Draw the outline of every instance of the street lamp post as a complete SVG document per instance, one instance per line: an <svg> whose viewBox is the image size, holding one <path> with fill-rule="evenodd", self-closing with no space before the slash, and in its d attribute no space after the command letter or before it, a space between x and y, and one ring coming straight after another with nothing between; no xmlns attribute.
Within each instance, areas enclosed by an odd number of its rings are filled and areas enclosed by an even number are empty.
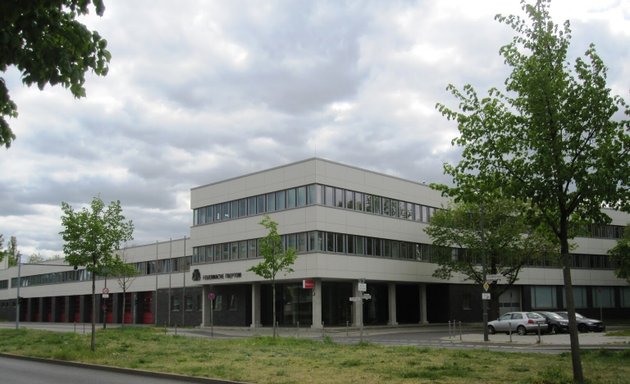
<svg viewBox="0 0 630 384"><path fill-rule="evenodd" d="M487 259L485 247L484 222L484 207L483 202L480 206L480 235L481 241L482 263L482 267L483 285L487 284ZM482 300L482 315L484 331L484 340L485 342L489 341L488 328L488 300L484 297Z"/></svg>
<svg viewBox="0 0 630 384"><path fill-rule="evenodd" d="M21 313L20 306L20 301L21 301L20 297L21 275L21 256L18 252L17 258L18 274L17 279L16 310L16 329L19 329L20 313Z"/></svg>

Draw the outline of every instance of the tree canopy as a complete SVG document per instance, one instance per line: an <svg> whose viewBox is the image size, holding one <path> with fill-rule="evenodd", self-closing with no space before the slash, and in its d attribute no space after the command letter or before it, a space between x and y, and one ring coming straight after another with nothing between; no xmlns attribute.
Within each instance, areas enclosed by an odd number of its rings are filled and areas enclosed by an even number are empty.
<svg viewBox="0 0 630 384"><path fill-rule="evenodd" d="M538 0L533 5L522 0L521 4L529 20L516 16L496 16L497 20L510 26L517 34L510 43L499 50L512 72L505 81L505 92L491 87L486 97L480 97L472 85L465 85L462 91L450 84L447 88L459 102L457 111L439 103L436 108L446 117L457 122L459 135L452 143L463 148L461 161L455 165L445 164L445 173L453 177L454 187L441 187L445 193L459 200L472 201L483 192L496 193L528 202L531 214L537 217L558 239L563 266L563 276L566 292L566 305L569 316L574 382L583 382L571 276L572 259L569 242L581 225L592 223L607 223L611 220L602 211L602 206L627 210L630 206L630 121L621 117L630 115L630 108L620 96L612 95L606 84L607 69L591 43L582 57L578 57L572 66L567 58L571 35L570 23L555 24L549 14L550 0Z"/></svg>
<svg viewBox="0 0 630 384"><path fill-rule="evenodd" d="M41 91L48 84L53 85L60 84L69 90L76 98L85 97L85 72L91 69L97 75L106 76L111 55L107 48L107 42L95 31L91 31L77 20L78 16L88 14L93 7L97 15L102 16L105 8L102 0L67 0L45 1L2 0L0 4L0 71L5 72L9 66L14 66L21 72L23 83L29 86L36 84ZM17 106L11 99L3 77L0 77L0 146L10 147L15 137L6 118L17 118Z"/></svg>
<svg viewBox="0 0 630 384"><path fill-rule="evenodd" d="M513 200L503 199L485 203L453 203L445 210L438 210L431 218L430 225L424 230L432 239L434 245L445 247L445 252L437 258L438 267L433 275L442 279L450 279L454 273L461 274L466 280L470 280L479 285L486 283L483 273L484 260L487 274L503 276L500 284L490 283L492 316L498 316L498 297L518 280L518 274L524 265L547 255L552 256L557 253L557 248L546 232L528 222L524 212L524 204Z"/></svg>
<svg viewBox="0 0 630 384"><path fill-rule="evenodd" d="M275 282L277 274L281 272L289 273L293 271L292 266L296 259L296 251L292 248L285 249L277 229L278 224L266 214L260 224L268 230L268 234L261 239L259 251L264 260L248 269L250 271L267 280L271 280L272 284L273 332L273 336L276 337L276 290Z"/></svg>
<svg viewBox="0 0 630 384"><path fill-rule="evenodd" d="M100 197L94 197L89 208L84 208L76 212L67 202L62 202L62 225L64 229L60 234L65 242L63 247L66 263L76 267L84 266L91 274L92 280L92 335L91 350L95 351L95 328L96 314L95 283L96 275L102 275L120 267L120 256L116 253L120 248L121 244L132 239L134 226L131 220L127 221L123 215L120 201L112 201L108 207Z"/></svg>
<svg viewBox="0 0 630 384"><path fill-rule="evenodd" d="M630 223L624 228L624 234L623 238L619 239L617 245L609 251L610 254L615 265L615 270L617 277L625 279L630 283Z"/></svg>

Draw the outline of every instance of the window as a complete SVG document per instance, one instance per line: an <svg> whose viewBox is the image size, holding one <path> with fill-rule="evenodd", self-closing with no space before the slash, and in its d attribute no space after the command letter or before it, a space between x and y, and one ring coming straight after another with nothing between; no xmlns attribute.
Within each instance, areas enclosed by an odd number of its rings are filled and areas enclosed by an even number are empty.
<svg viewBox="0 0 630 384"><path fill-rule="evenodd" d="M388 198L384 198L382 199L383 211L382 211L384 215L389 216L391 212L391 200ZM381 213L379 212L378 212L379 214Z"/></svg>
<svg viewBox="0 0 630 384"><path fill-rule="evenodd" d="M316 184L312 184L308 186L307 191L307 204L310 205L317 204L321 204L322 202L322 189L321 185Z"/></svg>
<svg viewBox="0 0 630 384"><path fill-rule="evenodd" d="M382 212L382 202L381 197L377 196L372 196L372 212L380 215Z"/></svg>
<svg viewBox="0 0 630 384"><path fill-rule="evenodd" d="M276 210L284 210L286 206L286 192L284 191L279 191L275 193L276 197Z"/></svg>
<svg viewBox="0 0 630 384"><path fill-rule="evenodd" d="M323 242L324 238L323 236L323 232L319 231L312 231L308 233L308 251L322 251L323 249Z"/></svg>
<svg viewBox="0 0 630 384"><path fill-rule="evenodd" d="M250 197L246 200L248 200L248 215L252 216L256 214L256 197Z"/></svg>
<svg viewBox="0 0 630 384"><path fill-rule="evenodd" d="M630 306L630 287L621 287L620 290L620 301L621 307L625 308L629 308Z"/></svg>
<svg viewBox="0 0 630 384"><path fill-rule="evenodd" d="M531 292L532 308L535 309L552 309L557 308L556 293L556 287L552 286L531 286Z"/></svg>
<svg viewBox="0 0 630 384"><path fill-rule="evenodd" d="M355 192L354 201L354 209L358 211L363 211L364 204L363 201L364 195L363 193Z"/></svg>
<svg viewBox="0 0 630 384"><path fill-rule="evenodd" d="M296 190L294 189L290 189L286 191L287 197L287 208L295 208L296 206Z"/></svg>
<svg viewBox="0 0 630 384"><path fill-rule="evenodd" d="M231 311L237 311L238 307L237 303L238 305L237 295L233 294L230 297L230 301L228 310Z"/></svg>
<svg viewBox="0 0 630 384"><path fill-rule="evenodd" d="M335 249L336 247L335 251L339 253L343 253L345 251L344 248L344 235L340 233L336 233L335 236L335 244L336 242Z"/></svg>
<svg viewBox="0 0 630 384"><path fill-rule="evenodd" d="M592 292L593 296L593 306L596 308L615 308L615 293L613 287L594 287Z"/></svg>
<svg viewBox="0 0 630 384"><path fill-rule="evenodd" d="M180 311L181 307L181 302L179 297L171 297L171 311Z"/></svg>
<svg viewBox="0 0 630 384"><path fill-rule="evenodd" d="M307 234L306 232L302 232L297 235L297 251L298 253L302 253L306 252L307 248Z"/></svg>
<svg viewBox="0 0 630 384"><path fill-rule="evenodd" d="M276 200L275 193L269 193L265 196L267 196L266 200L267 210L268 212L272 212L276 210Z"/></svg>
<svg viewBox="0 0 630 384"><path fill-rule="evenodd" d="M297 197L296 195L297 202L297 206L300 207L305 206L306 204L306 200L307 196L306 191L306 187L302 186L304 187L301 187L297 188Z"/></svg>
<svg viewBox="0 0 630 384"><path fill-rule="evenodd" d="M237 202L236 200L231 202L231 208L232 218L236 218L239 217L238 212L239 214L238 205L238 200Z"/></svg>
<svg viewBox="0 0 630 384"><path fill-rule="evenodd" d="M246 241L248 245L247 256L249 258L254 258L257 256L256 247L256 240L254 239Z"/></svg>
<svg viewBox="0 0 630 384"><path fill-rule="evenodd" d="M370 213L373 212L373 196L371 195L365 195L365 211Z"/></svg>
<svg viewBox="0 0 630 384"><path fill-rule="evenodd" d="M247 216L247 200L245 199L242 199L238 200L238 215L239 217L243 217Z"/></svg>
<svg viewBox="0 0 630 384"><path fill-rule="evenodd" d="M329 206L333 206L335 205L334 200L334 188L329 186L325 186L325 205Z"/></svg>
<svg viewBox="0 0 630 384"><path fill-rule="evenodd" d="M247 246L248 242L246 241L241 241L237 244L239 244L238 258L240 259L244 259L247 258Z"/></svg>
<svg viewBox="0 0 630 384"><path fill-rule="evenodd" d="M587 308L586 287L580 287L574 286L573 288L575 307L578 308ZM563 288L563 299L566 306L566 290L567 289Z"/></svg>
<svg viewBox="0 0 630 384"><path fill-rule="evenodd" d="M465 310L470 310L472 309L471 302L471 293L469 292L463 292L462 297L462 309Z"/></svg>
<svg viewBox="0 0 630 384"><path fill-rule="evenodd" d="M193 298L190 296L185 296L185 310L188 311L192 311L193 309Z"/></svg>
<svg viewBox="0 0 630 384"><path fill-rule="evenodd" d="M355 236L355 253L359 255L364 255L365 253L365 237L361 236Z"/></svg>
<svg viewBox="0 0 630 384"><path fill-rule="evenodd" d="M349 209L354 209L354 193L355 192L346 190L345 193L345 207Z"/></svg>
<svg viewBox="0 0 630 384"><path fill-rule="evenodd" d="M343 208L344 206L344 190L340 188L335 188L335 206L338 207Z"/></svg>
<svg viewBox="0 0 630 384"><path fill-rule="evenodd" d="M225 220L230 218L230 204L226 202L226 203L221 204L221 213L222 215L221 220Z"/></svg>
<svg viewBox="0 0 630 384"><path fill-rule="evenodd" d="M258 196L257 197L257 209L256 211L258 214L265 213L265 195L260 195Z"/></svg>
<svg viewBox="0 0 630 384"><path fill-rule="evenodd" d="M349 254L354 254L355 252L355 236L351 235L346 235L346 252Z"/></svg>
<svg viewBox="0 0 630 384"><path fill-rule="evenodd" d="M230 250L229 243L224 243L226 244L222 244L222 260L225 261L229 260L230 254Z"/></svg>
<svg viewBox="0 0 630 384"><path fill-rule="evenodd" d="M221 311L222 309L222 295L218 294L220 295L216 295L214 302L214 311Z"/></svg>
<svg viewBox="0 0 630 384"><path fill-rule="evenodd" d="M334 235L332 232L327 232L326 235L326 251L329 252L333 252L335 251L334 246L335 246Z"/></svg>

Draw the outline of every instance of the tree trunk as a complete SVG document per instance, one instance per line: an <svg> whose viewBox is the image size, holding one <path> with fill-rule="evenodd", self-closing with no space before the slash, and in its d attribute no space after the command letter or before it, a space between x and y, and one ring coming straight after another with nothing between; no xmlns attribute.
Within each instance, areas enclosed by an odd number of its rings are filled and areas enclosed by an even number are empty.
<svg viewBox="0 0 630 384"><path fill-rule="evenodd" d="M126 304L126 291L125 286L123 286L123 290L122 309L122 315L121 328L124 328L125 324Z"/></svg>
<svg viewBox="0 0 630 384"><path fill-rule="evenodd" d="M91 351L95 352L95 334L96 314L96 304L95 283L96 275L93 271L92 274L92 311L91 338Z"/></svg>
<svg viewBox="0 0 630 384"><path fill-rule="evenodd" d="M273 329L273 338L276 338L277 334L276 323L277 325L276 316L276 291L275 280L273 280L272 283L272 309Z"/></svg>
<svg viewBox="0 0 630 384"><path fill-rule="evenodd" d="M575 307L571 275L572 259L569 253L568 234L568 223L566 218L561 218L560 227L560 235L561 255L563 263L563 274L564 284L566 291L566 303L569 320L569 327L573 375L573 382L576 384L583 384L584 380L580 354L580 350Z"/></svg>

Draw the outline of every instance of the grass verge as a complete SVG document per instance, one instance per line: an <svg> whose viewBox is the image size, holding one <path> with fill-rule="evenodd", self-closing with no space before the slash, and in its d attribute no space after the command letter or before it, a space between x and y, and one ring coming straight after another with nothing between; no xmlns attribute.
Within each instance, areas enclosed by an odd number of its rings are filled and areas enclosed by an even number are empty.
<svg viewBox="0 0 630 384"><path fill-rule="evenodd" d="M193 376L217 378L254 383L467 383L513 383L558 384L571 383L571 362L569 354L551 355L545 354L492 352L484 350L461 350L409 347L389 347L370 344L346 345L307 339L258 337L225 340L166 335L157 329L128 327L97 331L97 352L91 352L89 335L50 332L24 329L16 330L0 330L0 351L13 354L172 373ZM630 351L583 351L584 373L589 383L627 383L630 376Z"/></svg>

